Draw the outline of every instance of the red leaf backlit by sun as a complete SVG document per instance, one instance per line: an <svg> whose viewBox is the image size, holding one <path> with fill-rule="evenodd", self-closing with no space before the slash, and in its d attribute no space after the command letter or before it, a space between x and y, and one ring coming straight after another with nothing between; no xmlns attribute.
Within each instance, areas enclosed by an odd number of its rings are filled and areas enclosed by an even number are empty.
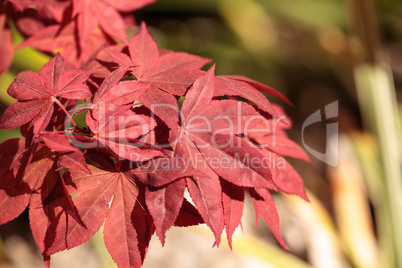
<svg viewBox="0 0 402 268"><path fill-rule="evenodd" d="M36 135L45 130L51 119L53 113L55 109L65 109L58 98L73 99L84 99L90 97L91 93L87 86L83 84L88 78L90 74L84 71L78 70L71 70L64 73L64 60L60 55L56 55L53 59L43 66L39 74L29 71L24 71L17 76L7 91L10 96L19 101L10 106L4 113L0 119L0 128L6 129L10 129L18 127L30 122L30 126L33 127L33 133Z"/></svg>
<svg viewBox="0 0 402 268"><path fill-rule="evenodd" d="M44 258L46 266L50 266L50 256L62 250L70 249L85 242L104 226L103 236L109 253L119 267L142 267L152 234L158 236L163 245L166 241L166 232L173 226L187 226L205 223L215 236L215 245L219 245L223 229L232 248L232 235L241 223L246 193L251 197L259 222L260 216L266 221L280 245L287 250L286 244L281 235L279 217L271 193L278 191L295 195L307 200L302 178L283 157L289 157L309 161L303 150L287 137L286 130L292 126L280 108L269 101L261 91L288 101L282 94L271 88L244 77L236 76L215 76L215 64L207 71L200 70L210 60L186 53L160 50L143 22L131 40L126 39L126 24L121 15L154 2L153 0L131 1L52 1L48 5L43 1L14 1L10 3L22 13L31 5L36 7L37 16L53 22L41 25L39 30L20 46L31 46L50 52L63 47L61 54L57 54L37 73L30 71L20 72L10 86L7 93L18 101L6 109L0 119L0 128L7 129L21 127L21 133L25 139L10 139L0 145L0 225L13 220L28 207L32 234ZM10 48L9 32L2 12L0 18L0 36L4 36L6 43L0 46L0 54L5 54ZM8 66L9 61L0 66L0 72Z"/></svg>

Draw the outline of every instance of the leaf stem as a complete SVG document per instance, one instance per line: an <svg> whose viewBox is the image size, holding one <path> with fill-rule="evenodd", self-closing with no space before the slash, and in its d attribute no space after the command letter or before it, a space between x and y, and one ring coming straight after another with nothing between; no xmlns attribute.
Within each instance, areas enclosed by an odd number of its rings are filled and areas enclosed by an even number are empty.
<svg viewBox="0 0 402 268"><path fill-rule="evenodd" d="M72 123L75 128L77 128L77 126L73 119L66 109L65 108L60 102L57 98L54 98L54 102L64 111L66 115Z"/></svg>

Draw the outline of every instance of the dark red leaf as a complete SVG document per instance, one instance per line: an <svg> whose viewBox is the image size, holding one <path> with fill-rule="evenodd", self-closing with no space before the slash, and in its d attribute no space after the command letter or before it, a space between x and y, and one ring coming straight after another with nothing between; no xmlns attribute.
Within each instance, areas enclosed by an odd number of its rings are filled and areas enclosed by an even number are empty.
<svg viewBox="0 0 402 268"><path fill-rule="evenodd" d="M113 173L109 171L101 170L93 166L89 166L90 170L92 174L78 170L71 169L64 177L68 191L72 194L80 193L74 200L81 222L77 221L71 216L65 213L61 215L57 229L56 236L53 243L47 249L48 255L53 254L62 250L69 249L79 245L85 242L96 233L104 222L109 207L109 203L112 199L116 188L116 181L119 177L119 173ZM67 176L71 174L71 179Z"/></svg>
<svg viewBox="0 0 402 268"><path fill-rule="evenodd" d="M244 190L243 188L227 182L225 180L221 180L222 192L222 200L224 216L224 220L225 228L229 245L232 250L232 236L235 230L240 224L243 213L244 199Z"/></svg>
<svg viewBox="0 0 402 268"><path fill-rule="evenodd" d="M33 47L42 51L50 51L68 46L71 42L74 36L74 27L73 23L71 23L63 28L59 25L51 25L41 29L18 45L16 48L19 49L26 47Z"/></svg>
<svg viewBox="0 0 402 268"><path fill-rule="evenodd" d="M204 222L197 209L185 198L184 197L183 202L179 214L174 224L174 226L184 227L196 225L204 223Z"/></svg>
<svg viewBox="0 0 402 268"><path fill-rule="evenodd" d="M30 186L27 182L23 181L19 181L14 178L12 171L7 172L2 174L0 178L0 225L8 222L19 216L25 209L28 205L31 196L32 190Z"/></svg>
<svg viewBox="0 0 402 268"><path fill-rule="evenodd" d="M150 189L146 191L146 204L153 219L154 224L156 228L156 233L161 241L163 246L165 242L165 233L175 222L179 213L182 204L184 191L186 187L186 183L184 179L180 179L170 184L165 187L161 188Z"/></svg>
<svg viewBox="0 0 402 268"><path fill-rule="evenodd" d="M0 144L0 160L2 164L0 166L0 175L7 172L12 169L15 162L24 151L25 149L25 141L22 139L16 138L11 139L7 140Z"/></svg>
<svg viewBox="0 0 402 268"><path fill-rule="evenodd" d="M128 43L126 32L126 26L124 21L122 17L117 10L113 7L101 1L93 1L90 5L92 8L92 15L96 14L97 20L98 20L98 24L108 35L121 41L124 43ZM92 16L92 21L94 17Z"/></svg>
<svg viewBox="0 0 402 268"><path fill-rule="evenodd" d="M203 219L205 223L213 232L215 237L215 241L214 245L219 245L221 239L221 235L223 227L223 217L222 202L221 195L222 191L219 179L215 178L203 177L195 177L192 179L187 179L187 185L192 199L199 212Z"/></svg>
<svg viewBox="0 0 402 268"><path fill-rule="evenodd" d="M111 91L111 87L112 89L120 80L123 77L127 70L127 68L119 68L106 77L94 95L93 102L93 103L97 104L97 103L101 102L102 97L108 92L106 91Z"/></svg>
<svg viewBox="0 0 402 268"><path fill-rule="evenodd" d="M282 237L281 232L280 226L279 217L277 212L275 203L268 189L250 189L249 187L248 191L251 197L256 213L256 219L257 225L261 215L265 221L279 243L284 249L289 250L285 242Z"/></svg>
<svg viewBox="0 0 402 268"><path fill-rule="evenodd" d="M7 93L12 97L16 99L21 101L26 100L38 99L45 96L49 93L45 88L43 81L38 74L31 71L26 71L17 75L16 77L9 87Z"/></svg>
<svg viewBox="0 0 402 268"><path fill-rule="evenodd" d="M236 101L221 101L225 110L217 108L209 110L208 107L215 105L211 100L213 95L215 79L213 75L213 67L210 70L197 80L188 92L182 106L182 121L181 136L175 140L176 144L175 152L185 159L189 156L195 168L203 171L204 166L208 166L210 173L203 172L211 177L219 175L224 179L239 186L276 189L271 177L269 169L264 168L264 159L258 149L249 145L241 138L236 135L243 132L244 126L250 121L245 119L256 118L259 123L263 118L251 107ZM240 115L242 106L244 111L244 118ZM222 125L223 129L219 127L220 121L224 121ZM216 110L223 112L217 115ZM220 102L215 102L217 107Z"/></svg>
<svg viewBox="0 0 402 268"><path fill-rule="evenodd" d="M191 117L191 125L188 121L188 125L196 129L206 129L210 128L211 132L218 134L224 134L233 135L246 133L252 130L258 126L268 124L268 121L255 110L254 107L244 102L232 100L220 100L218 101L214 100L196 117Z"/></svg>
<svg viewBox="0 0 402 268"><path fill-rule="evenodd" d="M277 105L274 108L279 116L278 118L272 119L267 120L267 124L263 125L253 128L251 127L246 135L251 139L253 143L257 144L260 148L264 148L276 153L282 156L288 156L294 158L300 159L307 162L311 162L308 156L300 146L290 139L285 131L290 128L292 124L282 109L279 109Z"/></svg>
<svg viewBox="0 0 402 268"><path fill-rule="evenodd" d="M144 216L138 213L142 211L134 208L141 205L137 203L138 189L136 185L130 180L122 175L119 176L114 194L111 200L107 200L110 202L110 207L107 214L103 233L106 246L113 259L119 267L141 267L142 261L141 253L139 248L138 237L143 230L136 230L134 223L138 223L140 221L145 221Z"/></svg>
<svg viewBox="0 0 402 268"><path fill-rule="evenodd" d="M42 148L34 154L32 161L28 166L23 181L34 181L33 188L33 192L30 201L29 213L31 230L36 243L42 253L46 252L48 245L52 240L47 238L49 227L55 228L57 224L56 216L52 208L48 206L44 206L43 203L60 178L58 173L56 172L57 166L54 157L54 153L46 148Z"/></svg>
<svg viewBox="0 0 402 268"><path fill-rule="evenodd" d="M266 144L268 149L280 155L300 159L307 162L310 162L310 158L300 146L286 136L278 134L276 136L274 140L270 139L267 139L267 143Z"/></svg>
<svg viewBox="0 0 402 268"><path fill-rule="evenodd" d="M77 16L79 21L78 26L78 34L83 41L81 47L85 46L85 41L90 39L94 29L99 27L111 37L123 42L127 44L126 28L126 24L122 16L119 11L124 12L130 12L153 2L151 1L100 1L92 0L88 1L80 0L73 0L73 16Z"/></svg>
<svg viewBox="0 0 402 268"><path fill-rule="evenodd" d="M220 135L216 135L213 142L209 141L205 142L206 139L201 136L191 135L191 139L193 140L201 155L197 158L203 158L213 170L213 171L224 179L238 186L264 188L276 190L276 186L273 182L271 173L264 157L259 151L249 145L242 139L235 136ZM236 146L227 146L230 140L233 140Z"/></svg>

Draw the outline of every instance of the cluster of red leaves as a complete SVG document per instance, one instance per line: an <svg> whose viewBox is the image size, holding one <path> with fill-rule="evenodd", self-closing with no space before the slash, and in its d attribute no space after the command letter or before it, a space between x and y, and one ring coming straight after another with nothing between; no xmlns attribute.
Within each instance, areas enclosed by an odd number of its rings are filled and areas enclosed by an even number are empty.
<svg viewBox="0 0 402 268"><path fill-rule="evenodd" d="M100 47L115 44L119 42L128 43L126 33L127 27L135 27L135 21L131 13L155 2L155 0L3 0L0 9L0 59L0 73L8 69L11 63L14 49L11 31L7 19L12 19L14 25L27 39L16 47L17 49L29 46L44 52L51 53L56 50L61 50L61 54L70 66L80 67L88 61Z"/></svg>
<svg viewBox="0 0 402 268"><path fill-rule="evenodd" d="M125 25L119 11L128 12L152 1L77 1L53 1L49 4L39 4L45 1L9 1L22 10L35 3L38 13L64 23L46 26L24 42L38 48L43 40L52 39L56 43L65 45L64 52L69 51L67 43L75 48L74 60L68 62L61 54L57 54L37 73L25 71L17 75L7 92L18 101L5 110L0 120L0 128L7 129L20 127L24 139L10 139L0 145L0 225L13 220L29 207L31 231L48 267L51 254L83 244L102 227L106 246L118 267L141 267L152 235L156 233L164 245L166 231L173 226L186 226L204 223L211 229L215 237L215 245L219 245L224 229L231 245L233 232L240 225L246 192L251 198L258 218L262 216L281 245L287 247L281 236L278 214L270 191L281 191L299 196L307 201L302 179L283 157L287 156L309 161L304 152L288 138L285 132L291 125L279 107L270 103L261 91L281 98L286 101L285 97L273 89L246 78L235 76L214 76L214 65L207 71L200 70L210 60L185 53L159 50L144 24L129 42L120 28ZM94 50L90 43L96 28L102 29L102 33L124 42ZM70 34L80 36L74 42L64 33L71 30ZM85 68L73 68L70 62L80 67L81 59L85 59ZM98 14L94 20L89 19L94 13Z"/></svg>

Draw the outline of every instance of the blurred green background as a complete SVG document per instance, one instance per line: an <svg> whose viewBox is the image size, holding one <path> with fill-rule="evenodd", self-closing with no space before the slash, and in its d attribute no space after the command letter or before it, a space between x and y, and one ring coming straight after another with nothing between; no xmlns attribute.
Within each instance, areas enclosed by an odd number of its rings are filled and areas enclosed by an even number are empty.
<svg viewBox="0 0 402 268"><path fill-rule="evenodd" d="M219 75L233 74L246 76L270 86L285 94L295 106L289 106L274 97L269 99L284 107L294 125L288 135L303 146L302 133L306 145L318 152L335 155L339 161L335 168L311 156L311 165L297 161L289 160L303 177L311 204L279 194L275 196L281 218L283 235L292 252L286 252L279 248L264 224L256 228L251 210L247 205L243 225L244 233L240 231L235 237L233 254L224 247L220 249L210 249L213 240L201 226L186 230L173 228L167 235L166 247L162 249L157 239L153 239L144 267L293 267L402 267L401 203L401 153L399 120L402 79L402 0L367 1L361 0L200 0L181 1L176 0L159 0L157 3L135 13L138 22L144 19L160 48L185 51L212 59ZM41 267L40 257L32 244L26 221L17 220L0 228L3 239L0 267ZM56 254L53 267L113 267L101 243L100 233L87 244L71 252ZM30 50L18 51L11 69L0 77L0 109L4 110L13 100L5 95L7 87L17 73L26 69L38 70L46 60L44 56ZM317 110L324 112L324 107L338 100L338 117L301 129L306 119ZM327 139L326 127L328 123L338 123L338 133L331 140ZM0 130L0 142L18 134L18 131ZM22 254L26 255L27 263L17 257ZM66 263L73 255L76 262ZM329 146L338 140L336 148Z"/></svg>

